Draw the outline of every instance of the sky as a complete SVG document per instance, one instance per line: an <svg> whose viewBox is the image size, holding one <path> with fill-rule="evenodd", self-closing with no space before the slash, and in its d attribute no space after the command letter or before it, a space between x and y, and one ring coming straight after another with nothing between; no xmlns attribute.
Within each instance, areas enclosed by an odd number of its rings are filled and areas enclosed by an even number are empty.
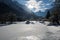
<svg viewBox="0 0 60 40"><path fill-rule="evenodd" d="M21 4L24 5L35 13L37 13L41 11L42 12L44 12L48 9L50 9L54 6L52 6L55 1L56 0L15 0L17 1Z"/></svg>
<svg viewBox="0 0 60 40"><path fill-rule="evenodd" d="M46 9L50 9L51 8L53 3L55 0L17 0L19 3L25 5L34 12L42 11L43 13ZM32 6L35 5L34 7Z"/></svg>

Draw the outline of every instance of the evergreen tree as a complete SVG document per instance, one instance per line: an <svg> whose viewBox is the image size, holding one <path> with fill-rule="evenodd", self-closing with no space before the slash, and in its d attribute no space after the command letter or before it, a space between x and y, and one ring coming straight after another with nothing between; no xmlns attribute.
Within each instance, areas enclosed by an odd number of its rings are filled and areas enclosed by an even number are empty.
<svg viewBox="0 0 60 40"><path fill-rule="evenodd" d="M52 23L55 24L59 24L59 14L60 16L59 11L58 9L55 9L53 15L51 17Z"/></svg>
<svg viewBox="0 0 60 40"><path fill-rule="evenodd" d="M49 10L46 15L46 19L49 19L50 15L50 14Z"/></svg>

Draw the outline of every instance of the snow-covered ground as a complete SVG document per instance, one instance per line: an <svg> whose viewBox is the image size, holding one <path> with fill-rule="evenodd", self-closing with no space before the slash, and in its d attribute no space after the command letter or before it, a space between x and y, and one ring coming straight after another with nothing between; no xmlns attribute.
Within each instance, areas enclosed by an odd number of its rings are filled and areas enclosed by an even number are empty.
<svg viewBox="0 0 60 40"><path fill-rule="evenodd" d="M35 23L33 24L29 23L31 24L26 24L26 22L17 22L17 24L8 25L6 26L0 27L0 40L60 40L59 37L60 39L60 27L58 26L59 27L52 26L48 26L46 25L50 23L49 22L45 22L45 25L44 23L40 23L37 21L38 22L34 21L30 21Z"/></svg>

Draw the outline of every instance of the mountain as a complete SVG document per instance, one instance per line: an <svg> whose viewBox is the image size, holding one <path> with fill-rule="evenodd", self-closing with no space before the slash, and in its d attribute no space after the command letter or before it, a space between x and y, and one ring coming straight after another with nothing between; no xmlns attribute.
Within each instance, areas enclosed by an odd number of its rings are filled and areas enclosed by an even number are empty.
<svg viewBox="0 0 60 40"><path fill-rule="evenodd" d="M3 14L7 12L11 12L16 14L17 16L17 18L24 19L28 18L28 19L36 16L36 17L38 16L34 15L35 14L24 5L19 4L17 1L7 0L2 0L4 1L0 0L0 14Z"/></svg>

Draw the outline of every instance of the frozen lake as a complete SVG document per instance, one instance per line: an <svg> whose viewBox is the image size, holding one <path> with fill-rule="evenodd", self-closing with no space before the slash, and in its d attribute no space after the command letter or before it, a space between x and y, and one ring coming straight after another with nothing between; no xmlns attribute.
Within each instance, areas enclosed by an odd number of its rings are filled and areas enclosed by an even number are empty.
<svg viewBox="0 0 60 40"><path fill-rule="evenodd" d="M47 26L48 22L47 21L45 26L44 24L38 22L32 21L35 23L33 24L29 23L31 24L25 24L25 22L17 22L17 24L14 24L6 26L0 27L0 40L60 40L59 37L60 39L60 27L51 26Z"/></svg>

